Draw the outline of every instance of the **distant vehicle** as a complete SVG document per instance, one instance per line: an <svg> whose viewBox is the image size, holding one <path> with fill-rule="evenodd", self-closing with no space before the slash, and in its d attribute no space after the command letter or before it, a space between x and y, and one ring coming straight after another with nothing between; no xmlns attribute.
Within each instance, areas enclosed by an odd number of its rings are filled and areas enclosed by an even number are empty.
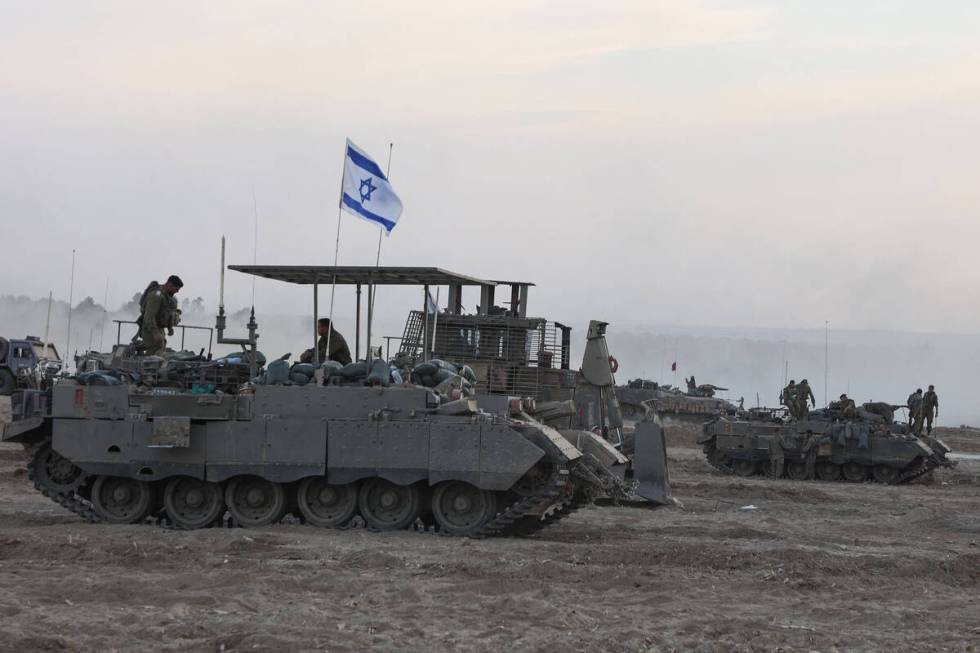
<svg viewBox="0 0 980 653"><path fill-rule="evenodd" d="M757 409L733 417L722 416L705 425L700 443L709 463L720 471L741 476L765 475L778 478L784 476L790 479L861 482L869 480L887 484L896 484L908 482L938 467L952 467L956 463L948 458L949 448L939 439L915 436L907 425L893 421L895 406L879 402L865 404L849 415L832 408L813 410L802 420L788 419L784 411Z"/></svg>
<svg viewBox="0 0 980 653"><path fill-rule="evenodd" d="M62 364L54 344L43 342L35 336L28 336L23 339L7 339L0 336L0 396L9 396L19 389L45 389L60 372Z"/></svg>

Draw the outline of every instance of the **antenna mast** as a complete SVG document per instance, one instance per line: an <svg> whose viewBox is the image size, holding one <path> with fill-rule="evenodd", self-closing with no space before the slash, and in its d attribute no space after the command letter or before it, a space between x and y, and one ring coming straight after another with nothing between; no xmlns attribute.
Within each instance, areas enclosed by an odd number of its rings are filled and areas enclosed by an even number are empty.
<svg viewBox="0 0 980 653"><path fill-rule="evenodd" d="M75 269L75 262L76 250L72 249L72 260L70 282L70 287L68 305L68 314L67 327L66 348L65 353L66 361L70 354L71 326L73 295L73 289ZM67 362L65 367L67 370Z"/></svg>

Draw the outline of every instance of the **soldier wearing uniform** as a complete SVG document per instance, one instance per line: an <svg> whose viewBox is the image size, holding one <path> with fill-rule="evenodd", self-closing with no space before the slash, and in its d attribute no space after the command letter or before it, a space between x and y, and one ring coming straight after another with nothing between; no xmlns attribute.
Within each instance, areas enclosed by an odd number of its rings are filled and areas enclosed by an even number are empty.
<svg viewBox="0 0 980 653"><path fill-rule="evenodd" d="M319 337L317 345L317 360L321 362L331 360L345 365L352 362L351 353L344 337L335 329L331 329L331 322L329 318L320 318L317 325ZM301 362L314 362L314 352L312 348L303 352L300 357ZM329 335L329 354L327 346L328 333Z"/></svg>
<svg viewBox="0 0 980 653"><path fill-rule="evenodd" d="M780 403L786 406L791 416L796 417L798 413L797 404L797 389L795 380L790 380L789 384L782 390L780 397Z"/></svg>
<svg viewBox="0 0 980 653"><path fill-rule="evenodd" d="M180 323L180 311L175 296L183 286L182 280L177 275L171 275L163 285L155 281L150 283L140 298L140 315L137 320L139 331L134 341L139 340L138 347L144 350L145 355L161 355L166 349L166 335L173 335L173 327Z"/></svg>
<svg viewBox="0 0 980 653"><path fill-rule="evenodd" d="M923 392L921 388L917 388L915 392L911 393L908 397L907 401L908 415L908 426L913 427L918 421L918 415L921 405L923 397Z"/></svg>
<svg viewBox="0 0 980 653"><path fill-rule="evenodd" d="M814 394L808 383L807 379L803 379L796 387L797 397L797 408L799 412L798 419L805 419L809 411L808 400L815 409L816 405Z"/></svg>
<svg viewBox="0 0 980 653"><path fill-rule="evenodd" d="M856 418L858 413L854 400L849 398L846 394L840 394L839 401L831 402L829 406L830 409L840 411L843 418Z"/></svg>
<svg viewBox="0 0 980 653"><path fill-rule="evenodd" d="M919 412L921 416L918 421L918 427L917 434L921 434L923 422L925 422L927 435L931 436L931 431L934 417L938 418L939 403L938 398L933 385L929 385L927 392L924 393L920 407Z"/></svg>

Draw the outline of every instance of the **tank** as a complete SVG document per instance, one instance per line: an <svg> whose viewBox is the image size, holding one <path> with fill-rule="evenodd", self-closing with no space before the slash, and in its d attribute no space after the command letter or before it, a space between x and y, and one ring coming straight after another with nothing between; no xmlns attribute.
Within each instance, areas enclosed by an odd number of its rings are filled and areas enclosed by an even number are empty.
<svg viewBox="0 0 980 653"><path fill-rule="evenodd" d="M621 406L624 422L628 425L635 425L645 421L654 421L664 430L666 437L676 443L694 443L701 435L703 426L710 421L724 415L735 415L738 408L727 400L713 396L717 386L709 385L697 386L687 392L671 385L643 379L636 379L615 387L615 394Z"/></svg>
<svg viewBox="0 0 980 653"><path fill-rule="evenodd" d="M289 366L288 355L266 364L257 349L258 331L253 311L246 338L226 338L223 302L216 321L217 343L241 346L242 353L214 360L182 356L134 356L132 347L118 344L111 354L86 356L83 370L34 395L39 399L4 423L2 438L26 446L30 480L40 493L88 520L106 523L137 523L151 521L181 529L203 528L227 521L246 528L274 524L290 513L305 523L328 528L363 526L373 530L420 529L473 537L526 534L549 525L596 496L625 496L630 488L587 443L578 449L570 436L528 415L531 405L519 398L508 398L506 409L484 410L477 395L451 383L434 387L395 380L393 364L372 358L345 366L329 362ZM312 270L311 279L319 278L319 268L289 267L290 280ZM410 274L440 280L448 273L418 268Z"/></svg>
<svg viewBox="0 0 980 653"><path fill-rule="evenodd" d="M866 403L849 417L837 410L825 409L810 412L804 420L789 420L782 409L754 409L734 417L719 417L705 425L700 443L709 463L722 472L746 477L764 474L771 477L784 477L794 480L811 480L862 482L867 481L894 484L909 482L938 467L952 467L956 464L948 458L949 449L941 440L915 436L906 425L893 421L894 407L880 403Z"/></svg>

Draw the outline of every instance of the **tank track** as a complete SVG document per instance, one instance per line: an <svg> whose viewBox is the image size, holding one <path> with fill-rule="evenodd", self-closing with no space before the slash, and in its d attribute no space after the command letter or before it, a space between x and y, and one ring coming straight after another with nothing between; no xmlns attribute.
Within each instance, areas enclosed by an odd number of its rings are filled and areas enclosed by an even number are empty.
<svg viewBox="0 0 980 653"><path fill-rule="evenodd" d="M917 466L913 466L906 469L901 470L900 475L887 485L896 485L909 482L937 468L939 464L933 461L927 459ZM726 466L721 462L724 458L714 454L719 454L713 440L704 444L703 451L705 453L708 464L717 470L727 475L735 475L734 470ZM870 481L875 483L879 483L872 477ZM788 478L785 474L779 478ZM839 480L835 482L847 482ZM760 476L765 474L756 474Z"/></svg>
<svg viewBox="0 0 980 653"><path fill-rule="evenodd" d="M475 532L464 536L476 539L499 537L529 536L563 519L589 502L575 499L575 489L571 486L570 473L563 467L557 467L548 482L542 484L542 488L533 494L517 499ZM58 505L78 516L87 523L105 523L89 499L84 496L82 489L91 484L95 476L85 476L72 491L62 492L44 484L42 479L35 471L35 458L39 450L51 444L51 438L46 438L36 443L26 446L28 477L35 489ZM142 523L168 529L181 530L161 511L161 515L147 517ZM358 514L345 524L331 530L367 529L365 522ZM434 525L427 528L407 528L419 532L453 536ZM220 526L235 527L233 520L220 518L208 527ZM538 512L543 505L545 511Z"/></svg>

